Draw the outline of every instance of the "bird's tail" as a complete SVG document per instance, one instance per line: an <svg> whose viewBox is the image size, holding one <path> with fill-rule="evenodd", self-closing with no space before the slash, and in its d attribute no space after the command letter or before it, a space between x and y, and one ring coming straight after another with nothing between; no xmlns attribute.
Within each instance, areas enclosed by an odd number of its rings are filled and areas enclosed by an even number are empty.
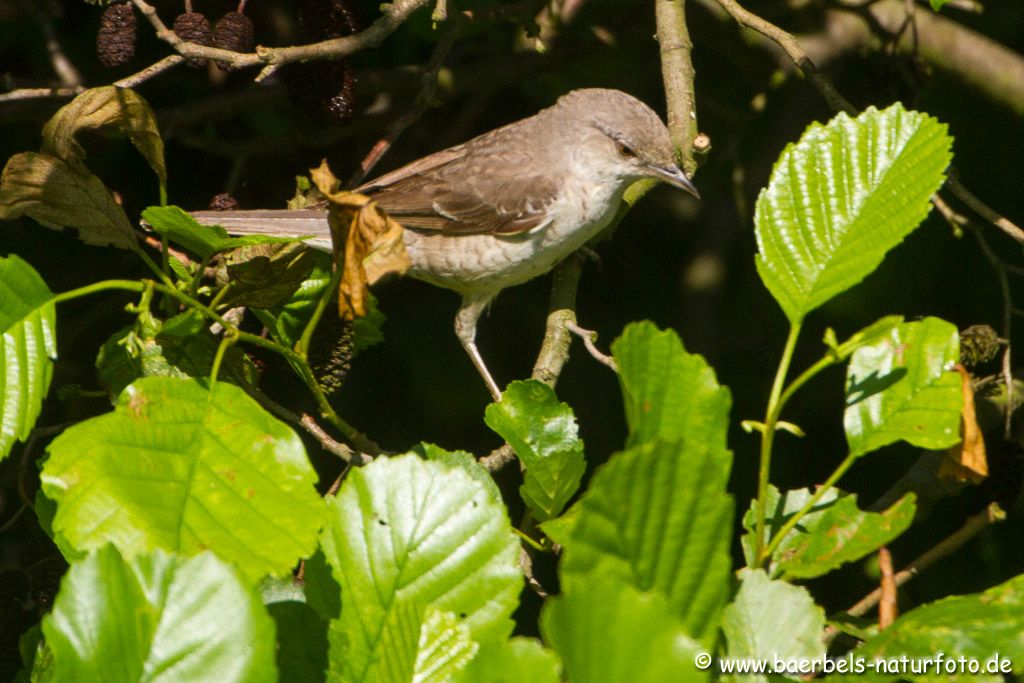
<svg viewBox="0 0 1024 683"><path fill-rule="evenodd" d="M250 210L204 211L191 212L192 216L202 225L220 225L231 235L250 235L254 234L303 239L310 246L326 250L331 250L331 238L326 212L322 210L303 209L301 210Z"/></svg>

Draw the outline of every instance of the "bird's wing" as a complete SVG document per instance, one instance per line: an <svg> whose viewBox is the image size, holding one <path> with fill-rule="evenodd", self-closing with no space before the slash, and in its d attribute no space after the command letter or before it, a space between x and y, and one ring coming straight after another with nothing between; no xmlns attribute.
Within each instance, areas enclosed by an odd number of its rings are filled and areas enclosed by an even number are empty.
<svg viewBox="0 0 1024 683"><path fill-rule="evenodd" d="M458 234L487 233L505 235L525 233L544 227L550 220L548 208L556 198L558 187L551 179L531 172L534 162L518 150L510 152L508 146L502 146L502 155L489 154L490 145L475 144L484 140L478 139L469 144L457 146L428 156L361 186L356 190L373 198L389 214L405 226L413 229Z"/></svg>

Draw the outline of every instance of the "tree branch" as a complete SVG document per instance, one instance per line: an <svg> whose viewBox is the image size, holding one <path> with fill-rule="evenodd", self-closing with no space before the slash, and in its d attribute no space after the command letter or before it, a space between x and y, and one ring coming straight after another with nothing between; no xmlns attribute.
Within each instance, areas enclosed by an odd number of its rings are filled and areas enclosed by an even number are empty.
<svg viewBox="0 0 1024 683"><path fill-rule="evenodd" d="M667 107L667 123L674 146L686 172L692 175L697 166L694 156L694 141L699 131L697 122L694 89L695 72L691 59L692 43L690 39L685 18L685 0L655 0L657 35L661 59L661 68Z"/></svg>

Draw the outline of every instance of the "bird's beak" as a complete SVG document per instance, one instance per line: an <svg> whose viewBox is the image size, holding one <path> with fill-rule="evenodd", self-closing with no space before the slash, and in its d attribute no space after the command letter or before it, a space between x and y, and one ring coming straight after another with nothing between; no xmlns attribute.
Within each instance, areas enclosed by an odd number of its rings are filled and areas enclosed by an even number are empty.
<svg viewBox="0 0 1024 683"><path fill-rule="evenodd" d="M691 194L700 200L700 194L696 187L693 183L681 169L674 165L666 167L650 165L649 167L652 177L684 190Z"/></svg>

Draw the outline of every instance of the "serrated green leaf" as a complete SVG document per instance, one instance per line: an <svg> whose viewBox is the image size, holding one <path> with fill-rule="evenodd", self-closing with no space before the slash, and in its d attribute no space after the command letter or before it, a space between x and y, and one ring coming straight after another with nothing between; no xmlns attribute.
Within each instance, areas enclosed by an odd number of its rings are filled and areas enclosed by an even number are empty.
<svg viewBox="0 0 1024 683"><path fill-rule="evenodd" d="M897 665L902 657L918 663L918 673L908 670L889 675L876 669L854 676L830 676L827 681L876 681L904 679L924 683L957 680L983 680L957 667L954 661L952 670L943 668L940 675L936 673L936 656L941 653L943 667L960 657L977 661L983 668L988 662L1001 663L1018 676L1024 671L1024 574L979 594L952 597L919 607L904 614L891 625L853 651L852 656L872 661L882 659ZM983 670L979 671L1001 681L1004 671ZM928 672L920 672L925 660L930 660Z"/></svg>
<svg viewBox="0 0 1024 683"><path fill-rule="evenodd" d="M951 160L951 140L944 125L923 114L905 110L897 103L882 111L870 108L854 119L842 112L826 125L812 124L797 143L787 146L776 164L767 187L760 193L754 213L758 251L755 264L762 279L791 322L798 322L814 309L861 281L879 265L887 252L898 244L923 221L930 209L929 199L944 181L944 173Z"/></svg>
<svg viewBox="0 0 1024 683"><path fill-rule="evenodd" d="M490 492L461 469L423 460L412 454L378 459L366 466L352 471L332 503L330 520L321 537L321 546L341 586L343 600L340 620L332 625L329 679L349 682L372 680L383 652L383 637L392 609L401 603L456 613L474 640L505 637L511 629L510 613L516 606L523 579L517 565L518 545L510 527L504 506L493 498Z"/></svg>
<svg viewBox="0 0 1024 683"><path fill-rule="evenodd" d="M317 261L312 273L299 287L288 301L266 310L256 310L255 313L283 344L293 347L302 334L331 279L330 259L327 254L317 251L311 251ZM352 320L353 332L353 356L383 341L382 327L387 320L386 315L379 309L378 300L369 292L367 301L368 315Z"/></svg>
<svg viewBox="0 0 1024 683"><path fill-rule="evenodd" d="M556 517L578 488L585 468L583 444L578 435L578 429L572 409L566 404L559 401L551 387L536 380L512 382L503 393L501 401L488 406L485 413L485 423L510 444L525 468L524 482L519 492L536 519L543 521Z"/></svg>
<svg viewBox="0 0 1024 683"><path fill-rule="evenodd" d="M0 257L0 326L3 342L0 346L0 423L0 461L8 455L16 441L23 441L30 435L49 389L53 370L53 360L57 357L55 311L53 294L36 271L16 255L5 258Z"/></svg>
<svg viewBox="0 0 1024 683"><path fill-rule="evenodd" d="M82 242L100 246L110 245L125 249L134 250L138 249L136 236L124 211L98 177L87 172L79 171L57 157L41 153L25 152L12 156L8 161L0 178L0 219L15 219L26 215L48 228L75 227Z"/></svg>
<svg viewBox="0 0 1024 683"><path fill-rule="evenodd" d="M733 500L725 491L729 471L720 464L730 458L697 433L691 439L679 442L655 441L615 455L595 473L588 490L574 508L579 508L576 523L567 536L558 535L559 527L545 526L545 531L565 547L560 575L600 575L620 578L645 591L661 591L682 618L688 634L710 644L718 627L717 617L729 598L731 559L729 551L733 516Z"/></svg>
<svg viewBox="0 0 1024 683"><path fill-rule="evenodd" d="M274 626L256 594L241 582L235 571L208 552L187 559L156 551L125 560L109 545L72 566L62 582L52 613L43 619L43 632L53 655L53 679L59 681L94 681L135 683L142 680L181 683L193 681L244 682L277 681L274 663Z"/></svg>
<svg viewBox="0 0 1024 683"><path fill-rule="evenodd" d="M298 436L237 387L219 382L212 392L193 380L158 377L140 379L122 392L114 413L87 420L69 429L51 443L41 477L44 493L59 504L52 527L78 549L92 550L111 542L128 556L161 547L188 556L207 549L233 564L253 583L265 574L286 575L298 559L312 554L326 508L313 487L317 479Z"/></svg>
<svg viewBox="0 0 1024 683"><path fill-rule="evenodd" d="M786 536L773 552L770 570L772 574L788 580L813 578L823 575L844 564L858 560L901 535L913 521L916 509L914 494L908 494L882 513L864 512L857 507L857 496L831 488ZM810 489L789 490L781 494L775 487L769 486L767 501L766 535L770 539L814 495ZM748 565L753 564L755 517L755 508L753 504L742 521L747 533L741 539Z"/></svg>
<svg viewBox="0 0 1024 683"><path fill-rule="evenodd" d="M104 128L115 128L129 139L157 175L161 187L166 186L167 176L164 158L164 146L158 130L155 114L145 99L132 90L111 85L86 90L60 109L45 125L42 132L44 152L60 158L79 170L85 172L84 160L86 153L75 137L80 131Z"/></svg>
<svg viewBox="0 0 1024 683"><path fill-rule="evenodd" d="M112 399L116 399L126 386L140 378L155 376L185 378L204 378L209 377L220 343L203 324L194 329L190 323L202 320L187 312L163 323L153 318L152 323L123 328L110 336L100 349L95 363L99 380ZM240 347L230 347L223 357L219 378L243 386L253 386L257 379L257 371L252 362Z"/></svg>
<svg viewBox="0 0 1024 683"><path fill-rule="evenodd" d="M926 318L922 321L901 324L892 328L889 334L857 349L852 356L848 367L844 424L851 454L862 455L901 439L925 449L942 449L960 442L959 429L962 398L961 378L952 368L959 355L959 335L955 326L936 318Z"/></svg>
<svg viewBox="0 0 1024 683"><path fill-rule="evenodd" d="M154 232L166 236L168 240L186 249L200 257L204 261L209 260L214 254L242 247L264 244L279 244L299 241L295 238L264 235L252 235L233 237L221 226L200 224L188 213L176 206L153 206L145 209L142 213L143 220Z"/></svg>
<svg viewBox="0 0 1024 683"><path fill-rule="evenodd" d="M619 369L619 377L630 435L626 447L632 447L657 439L674 440L698 433L724 452L731 401L729 390L719 385L714 372L700 355L686 353L677 334L671 330L660 331L653 323L646 321L628 325L611 347Z"/></svg>
<svg viewBox="0 0 1024 683"><path fill-rule="evenodd" d="M561 674L561 666L557 655L551 650L545 649L540 642L531 638L517 637L503 641L482 643L478 652L465 670L455 677L453 683L514 683L518 682L541 683L559 683Z"/></svg>
<svg viewBox="0 0 1024 683"><path fill-rule="evenodd" d="M705 649L689 636L674 607L658 591L640 592L627 583L604 577L594 575L563 583L563 594L546 601L542 610L540 626L543 637L561 657L567 679L575 683L696 682L709 680L710 672L694 667L695 656Z"/></svg>
<svg viewBox="0 0 1024 683"><path fill-rule="evenodd" d="M723 611L722 628L727 644L726 652L731 659L752 659L798 663L802 660L824 657L825 651L822 635L825 624L824 610L817 606L807 590L780 580L770 580L763 570L744 569L740 575L740 587L734 599ZM766 675L736 675L734 680L751 682L769 680ZM804 672L794 669L790 674L794 677Z"/></svg>
<svg viewBox="0 0 1024 683"><path fill-rule="evenodd" d="M494 500L500 502L502 501L501 493L489 471L481 465L471 453L462 450L448 451L436 445L424 442L417 445L413 450L427 460L438 462L450 467L462 469L491 493Z"/></svg>
<svg viewBox="0 0 1024 683"><path fill-rule="evenodd" d="M436 610L427 610L419 633L413 683L445 683L452 680L459 672L463 671L477 652L479 645L470 638L469 631L455 613ZM404 680L396 680L395 683L404 683Z"/></svg>

